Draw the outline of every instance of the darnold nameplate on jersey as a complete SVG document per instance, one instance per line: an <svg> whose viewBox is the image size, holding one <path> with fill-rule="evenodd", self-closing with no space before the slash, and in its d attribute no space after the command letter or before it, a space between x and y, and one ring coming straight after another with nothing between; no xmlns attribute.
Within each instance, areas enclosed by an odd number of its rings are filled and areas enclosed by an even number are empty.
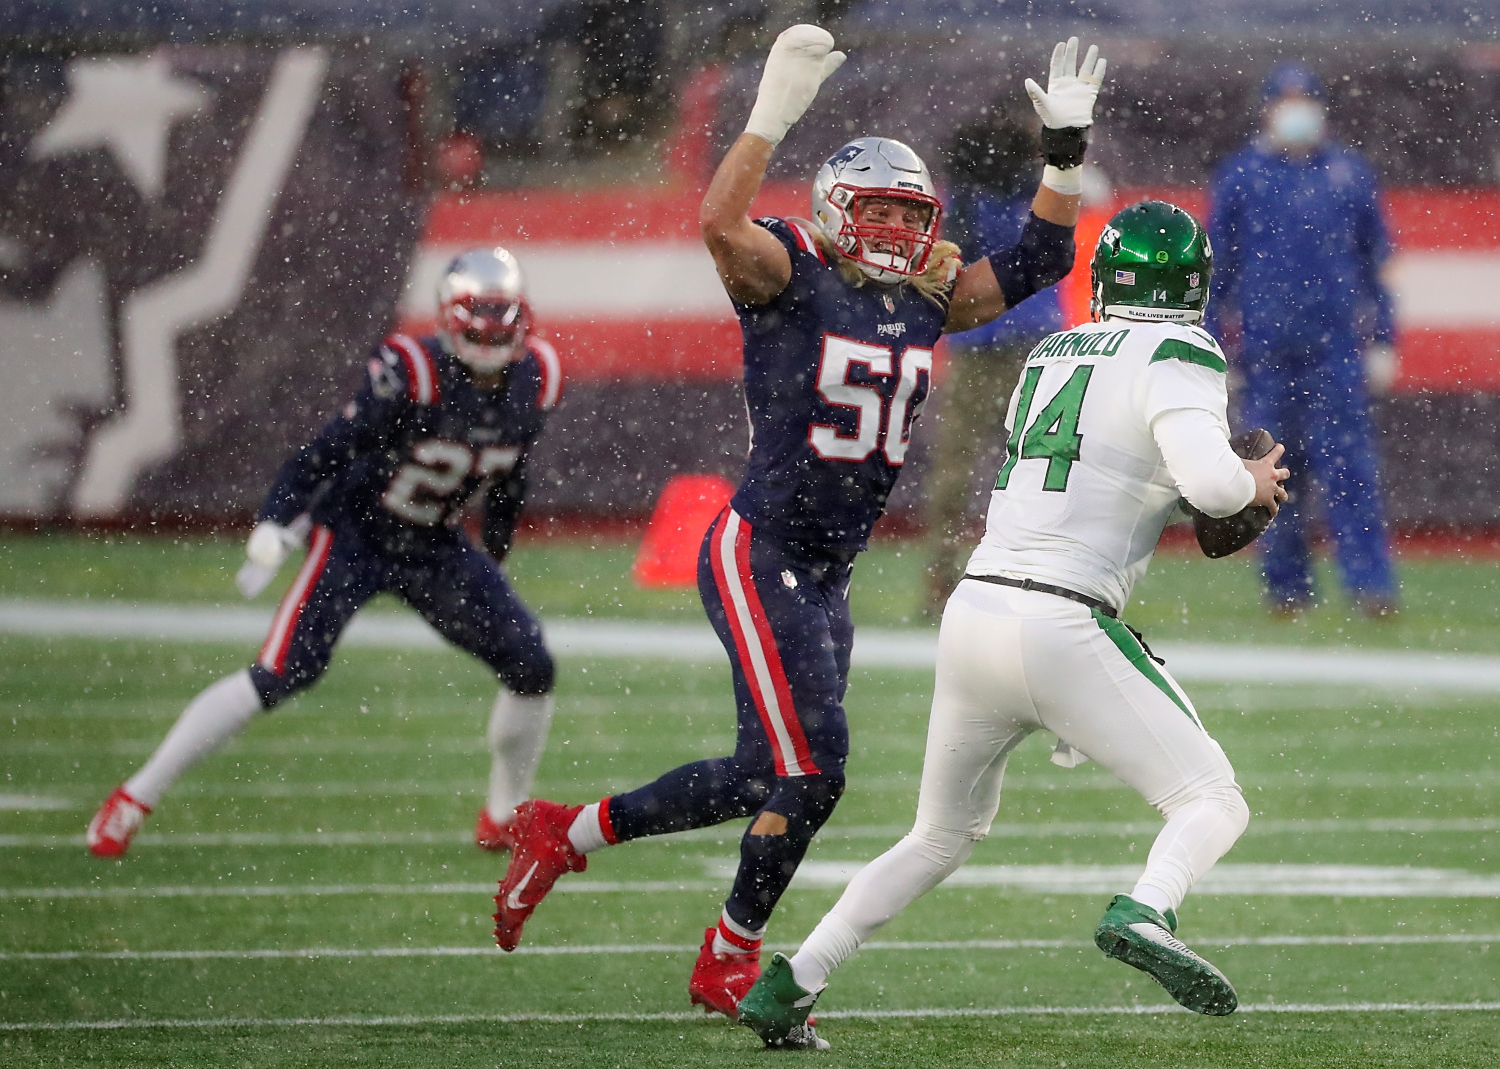
<svg viewBox="0 0 1500 1069"><path fill-rule="evenodd" d="M1088 356L1114 357L1131 331L1127 328L1118 331L1108 332L1087 329L1053 334L1043 340L1028 356L1028 360L1067 359Z"/></svg>

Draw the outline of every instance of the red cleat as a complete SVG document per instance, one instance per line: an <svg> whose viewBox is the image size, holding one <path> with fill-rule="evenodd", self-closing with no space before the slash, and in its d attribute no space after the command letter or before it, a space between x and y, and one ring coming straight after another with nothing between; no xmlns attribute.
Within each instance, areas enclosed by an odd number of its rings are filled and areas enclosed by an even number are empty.
<svg viewBox="0 0 1500 1069"><path fill-rule="evenodd" d="M497 821L490 813L487 806L480 810L476 823L474 833L476 845L482 849L490 851L510 851L514 849L516 820L514 816L504 821Z"/></svg>
<svg viewBox="0 0 1500 1069"><path fill-rule="evenodd" d="M133 837L140 828L151 809L130 796L122 786L116 789L106 800L90 822L86 835L87 846L93 855L103 858L117 858L125 854Z"/></svg>
<svg viewBox="0 0 1500 1069"><path fill-rule="evenodd" d="M754 984L761 972L759 950L743 954L717 954L712 950L717 928L711 927L705 931L705 938L688 985L691 1004L704 1006L706 1013L716 1012L736 1021L738 1004Z"/></svg>
<svg viewBox="0 0 1500 1069"><path fill-rule="evenodd" d="M588 859L573 848L568 838L568 828L583 806L570 807L543 800L530 800L517 807L513 827L514 845L511 859L496 896L495 935L497 946L512 952L519 944L523 925L560 876L569 871L580 872L586 869Z"/></svg>

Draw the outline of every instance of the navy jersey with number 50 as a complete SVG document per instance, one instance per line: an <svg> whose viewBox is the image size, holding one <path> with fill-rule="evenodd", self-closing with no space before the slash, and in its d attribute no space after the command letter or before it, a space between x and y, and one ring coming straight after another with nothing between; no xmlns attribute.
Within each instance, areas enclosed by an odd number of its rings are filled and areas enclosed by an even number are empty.
<svg viewBox="0 0 1500 1069"><path fill-rule="evenodd" d="M933 349L948 313L910 287L850 286L801 222L767 218L756 221L786 246L793 270L784 290L766 305L735 305L743 332L745 389L752 434L747 473L731 504L756 528L783 540L842 551L862 551L905 462L912 429L930 390Z"/></svg>
<svg viewBox="0 0 1500 1069"><path fill-rule="evenodd" d="M326 424L316 438L283 464L258 516L285 525L309 509L316 523L331 527L355 523L388 554L418 551L425 532L445 525L484 487L483 542L492 555L503 558L525 493L525 457L559 396L560 370L556 353L545 341L530 337L526 354L508 367L503 385L494 390L477 389L461 362L435 337L416 338L398 334L387 338L368 362L368 375L357 398Z"/></svg>

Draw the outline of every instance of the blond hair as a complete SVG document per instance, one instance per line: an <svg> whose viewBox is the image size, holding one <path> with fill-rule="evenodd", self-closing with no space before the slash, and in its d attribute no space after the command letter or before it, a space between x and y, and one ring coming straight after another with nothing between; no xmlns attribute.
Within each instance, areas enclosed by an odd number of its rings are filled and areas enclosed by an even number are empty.
<svg viewBox="0 0 1500 1069"><path fill-rule="evenodd" d="M902 285L909 285L938 308L947 311L952 285L962 267L961 250L955 243L943 240L935 243L928 260L928 265L923 274L906 280ZM820 228L808 226L816 243L825 254L831 256L845 282L855 288L860 288L871 281L847 255L842 252Z"/></svg>

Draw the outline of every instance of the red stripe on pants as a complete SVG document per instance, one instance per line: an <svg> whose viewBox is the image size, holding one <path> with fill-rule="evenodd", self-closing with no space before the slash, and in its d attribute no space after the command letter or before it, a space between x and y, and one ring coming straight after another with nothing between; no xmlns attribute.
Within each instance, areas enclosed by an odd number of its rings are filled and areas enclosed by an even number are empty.
<svg viewBox="0 0 1500 1069"><path fill-rule="evenodd" d="M306 558L296 578L279 606L266 641L260 652L257 663L278 676L284 675L285 661L298 621L326 565L333 539L332 530L318 525L313 530L312 542Z"/></svg>
<svg viewBox="0 0 1500 1069"><path fill-rule="evenodd" d="M710 536L710 558L717 587L733 637L741 670L746 678L756 710L771 745L777 776L804 775L819 771L810 758L810 752L795 709L789 685L770 626L754 584L749 562L751 527L730 509L723 511ZM725 556L732 562L733 575L726 569ZM758 647L762 661L758 665L753 647Z"/></svg>

